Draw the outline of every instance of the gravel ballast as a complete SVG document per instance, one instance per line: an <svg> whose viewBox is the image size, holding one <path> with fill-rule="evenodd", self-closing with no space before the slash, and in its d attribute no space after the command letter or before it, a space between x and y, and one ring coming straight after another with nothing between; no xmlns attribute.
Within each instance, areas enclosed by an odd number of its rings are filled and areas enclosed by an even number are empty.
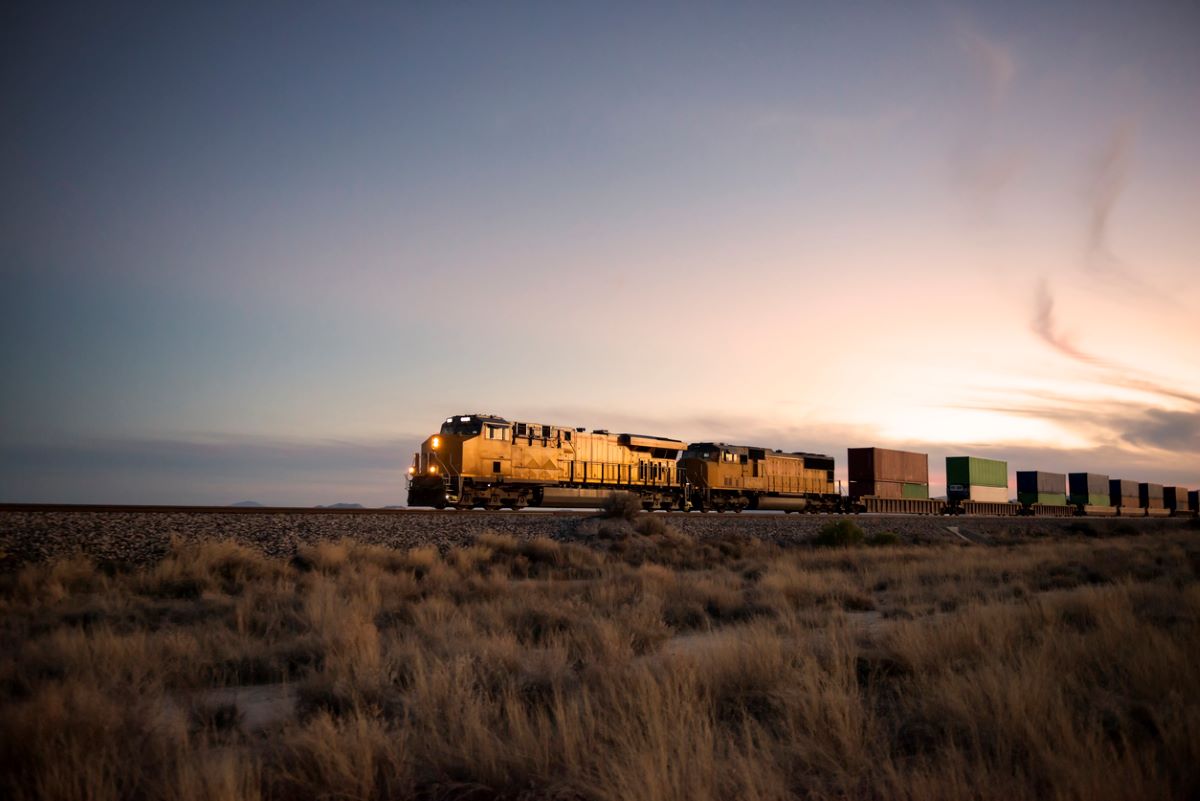
<svg viewBox="0 0 1200 801"><path fill-rule="evenodd" d="M29 510L0 510L0 566L10 569L27 562L45 560L80 552L101 562L149 564L165 555L174 537L187 541L232 539L273 556L291 557L301 545L344 538L401 549L430 545L443 549L467 544L484 532L506 533L522 539L545 537L560 540L580 540L595 536L603 525L620 525L623 521L606 520L593 513L504 512L360 511L350 514L291 512L161 511ZM1114 536L1170 530L1189 523L1179 519L927 517L911 516L855 515L851 517L868 535L891 531L907 542L970 544L1006 543L1028 538L1075 536ZM698 539L749 535L788 545L806 543L837 515L673 513L660 515L674 528Z"/></svg>

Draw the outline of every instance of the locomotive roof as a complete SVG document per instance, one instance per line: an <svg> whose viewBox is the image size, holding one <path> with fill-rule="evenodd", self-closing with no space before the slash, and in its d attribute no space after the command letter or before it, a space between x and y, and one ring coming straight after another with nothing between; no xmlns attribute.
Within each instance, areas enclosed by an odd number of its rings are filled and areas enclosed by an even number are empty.
<svg viewBox="0 0 1200 801"><path fill-rule="evenodd" d="M483 420L495 423L506 424L510 422L504 418L494 415L483 413L474 413L470 414L453 415L445 419L445 423L460 422L466 422L474 419Z"/></svg>
<svg viewBox="0 0 1200 801"><path fill-rule="evenodd" d="M551 429L560 429L565 431L586 432L585 428L524 421L513 421L494 415L483 413L471 413L473 414L454 415L445 419L444 424L464 423L478 421L501 425L538 426ZM648 449L682 450L686 445L683 441L671 438L652 435L629 433L622 433L616 436L622 437L627 446ZM605 429L593 429L592 434L608 435L612 433Z"/></svg>
<svg viewBox="0 0 1200 801"><path fill-rule="evenodd" d="M785 452L781 450L747 445L733 445L725 443L701 442L688 444L688 450L709 449L721 449L740 454L747 454L751 450L760 450L778 456L792 456L804 458L823 459L830 459L834 457L824 454L805 452Z"/></svg>

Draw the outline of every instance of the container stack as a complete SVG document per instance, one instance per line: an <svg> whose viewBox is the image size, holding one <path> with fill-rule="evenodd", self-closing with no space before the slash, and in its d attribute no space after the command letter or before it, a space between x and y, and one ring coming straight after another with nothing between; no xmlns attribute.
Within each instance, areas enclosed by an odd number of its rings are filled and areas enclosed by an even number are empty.
<svg viewBox="0 0 1200 801"><path fill-rule="evenodd" d="M1067 506L1067 478L1065 474L1050 473L1041 471L1019 471L1016 473L1018 500L1021 504L1029 506L1036 505Z"/></svg>
<svg viewBox="0 0 1200 801"><path fill-rule="evenodd" d="M1174 486L1168 486L1163 488L1163 494L1164 506L1174 514L1182 514L1188 510L1188 491L1186 488Z"/></svg>
<svg viewBox="0 0 1200 801"><path fill-rule="evenodd" d="M874 497L896 499L929 499L928 454L876 448L849 448L848 455L849 494L852 499L863 497Z"/></svg>
<svg viewBox="0 0 1200 801"><path fill-rule="evenodd" d="M1072 505L1092 507L1111 507L1110 488L1110 480L1108 476L1092 473L1070 473L1069 478L1069 501Z"/></svg>
<svg viewBox="0 0 1200 801"><path fill-rule="evenodd" d="M1008 485L1007 462L973 457L946 457L947 499L951 501L976 501L1004 503L1008 502Z"/></svg>
<svg viewBox="0 0 1200 801"><path fill-rule="evenodd" d="M1147 483L1139 483L1139 505L1144 509L1164 509L1164 488L1161 484Z"/></svg>
<svg viewBox="0 0 1200 801"><path fill-rule="evenodd" d="M1193 513L1200 514L1200 490L1193 490L1188 492L1189 508Z"/></svg>
<svg viewBox="0 0 1200 801"><path fill-rule="evenodd" d="M1110 489L1110 505L1120 509L1119 513L1124 516L1137 514L1141 510L1141 506L1137 482L1128 480L1111 479L1109 483Z"/></svg>

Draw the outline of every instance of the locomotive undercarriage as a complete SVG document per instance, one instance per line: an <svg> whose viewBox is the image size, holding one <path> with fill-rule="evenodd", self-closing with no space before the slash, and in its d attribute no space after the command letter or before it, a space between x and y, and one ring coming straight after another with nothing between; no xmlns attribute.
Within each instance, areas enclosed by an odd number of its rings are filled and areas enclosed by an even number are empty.
<svg viewBox="0 0 1200 801"><path fill-rule="evenodd" d="M629 492L639 496L644 510L736 512L747 510L765 510L804 513L824 513L841 511L840 497L825 495L782 496L740 491L689 492L685 487L641 487L633 485L494 483L481 483L472 479L448 476L414 478L410 490L410 505L460 509L520 509L528 507L573 508L598 508L610 493Z"/></svg>
<svg viewBox="0 0 1200 801"><path fill-rule="evenodd" d="M563 507L595 507L608 495L615 492L628 492L640 496L644 510L682 510L686 508L685 493L682 488L662 487L642 487L626 485L586 485L560 484L546 485L523 483L477 483L472 478L441 477L437 479L414 480L410 494L410 505L426 505L438 508L470 509L481 508L489 510L520 509L530 506Z"/></svg>
<svg viewBox="0 0 1200 801"><path fill-rule="evenodd" d="M809 494L790 496L773 495L759 492L729 491L716 490L703 495L698 494L692 498L692 508L703 511L728 512L740 512L746 510L781 511L788 513L829 513L842 511L842 502L840 496L832 495Z"/></svg>

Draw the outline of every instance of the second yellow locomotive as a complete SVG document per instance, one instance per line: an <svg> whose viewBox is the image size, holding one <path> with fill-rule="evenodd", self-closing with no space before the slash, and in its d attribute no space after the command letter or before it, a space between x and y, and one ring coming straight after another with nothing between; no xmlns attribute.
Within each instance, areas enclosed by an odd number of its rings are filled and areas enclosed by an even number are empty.
<svg viewBox="0 0 1200 801"><path fill-rule="evenodd" d="M836 511L840 505L840 495L834 480L834 458L826 455L798 452L790 453L762 448L709 442L690 444L680 461L691 506L704 510L739 511L745 509L787 511Z"/></svg>

